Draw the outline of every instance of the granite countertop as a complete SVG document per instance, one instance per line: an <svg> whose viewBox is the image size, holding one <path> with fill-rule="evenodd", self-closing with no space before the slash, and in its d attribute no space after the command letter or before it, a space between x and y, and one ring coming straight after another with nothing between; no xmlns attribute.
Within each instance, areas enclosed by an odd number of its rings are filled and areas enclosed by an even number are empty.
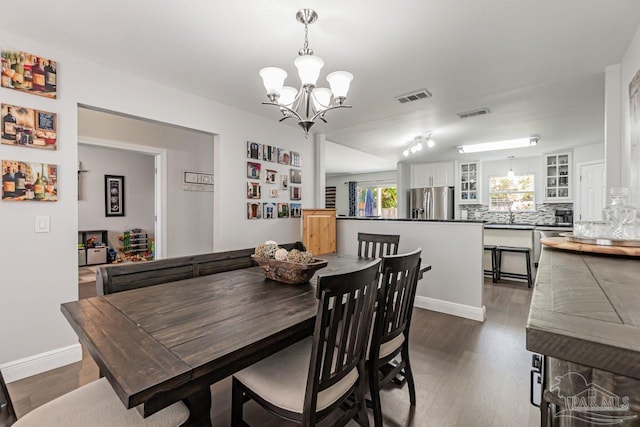
<svg viewBox="0 0 640 427"><path fill-rule="evenodd" d="M483 226L487 229L509 229L528 230L532 230L536 229L545 230L572 231L572 226L553 224L535 224L515 223L511 224L507 223L494 223L488 222Z"/></svg>
<svg viewBox="0 0 640 427"><path fill-rule="evenodd" d="M526 348L530 351L600 369L640 380L640 296L637 279L640 275L640 263L637 258L605 256L566 251L545 246L542 252L526 328Z"/></svg>
<svg viewBox="0 0 640 427"><path fill-rule="evenodd" d="M388 221L421 222L436 222L459 223L484 223L484 220L471 220L449 219L424 219L402 218L393 218L371 217L358 217L338 216L337 219L340 220L356 220L369 221L373 220Z"/></svg>

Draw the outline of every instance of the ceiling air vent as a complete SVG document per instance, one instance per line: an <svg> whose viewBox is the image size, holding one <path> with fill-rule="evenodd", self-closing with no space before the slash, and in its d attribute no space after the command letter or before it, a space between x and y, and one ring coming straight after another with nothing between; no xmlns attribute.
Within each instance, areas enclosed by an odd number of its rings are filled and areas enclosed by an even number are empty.
<svg viewBox="0 0 640 427"><path fill-rule="evenodd" d="M394 97L398 102L402 104L432 97L432 95L427 89L422 89L417 91Z"/></svg>
<svg viewBox="0 0 640 427"><path fill-rule="evenodd" d="M488 108L484 108L482 109L481 109L470 111L459 113L456 114L461 118L466 118L489 114L490 112Z"/></svg>

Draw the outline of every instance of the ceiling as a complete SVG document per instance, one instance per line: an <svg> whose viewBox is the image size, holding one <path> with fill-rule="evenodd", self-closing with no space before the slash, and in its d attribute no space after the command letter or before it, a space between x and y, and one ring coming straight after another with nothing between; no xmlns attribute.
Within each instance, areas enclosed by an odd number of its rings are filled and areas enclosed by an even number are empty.
<svg viewBox="0 0 640 427"><path fill-rule="evenodd" d="M317 10L320 20L309 27L310 47L326 62L319 82L332 70L348 70L355 75L347 101L354 108L327 112L328 124L318 123L313 130L324 133L329 141L367 153L380 164L373 167L369 161L346 161L342 166L332 165L333 149L328 150L327 166L336 174L394 168L409 140L431 129L436 146L408 159L411 163L461 158L455 149L456 145L539 135L539 147L472 155L475 159L528 155L604 141L604 68L620 62L640 23L640 2L636 0L408 0L402 2L322 0L297 1L287 0L184 1L148 0L58 0L53 8L48 0L30 0L30 9L48 12L29 15L28 35L87 59L196 94L276 121L280 118L277 109L259 104L266 100L258 70L266 66L278 66L289 72L288 85L299 85L293 62L303 43L304 27L294 19L296 11L304 6ZM401 105L393 97L420 89L428 89L434 97ZM461 119L455 113L488 107L490 115ZM3 20L4 29L24 33L24 20Z"/></svg>

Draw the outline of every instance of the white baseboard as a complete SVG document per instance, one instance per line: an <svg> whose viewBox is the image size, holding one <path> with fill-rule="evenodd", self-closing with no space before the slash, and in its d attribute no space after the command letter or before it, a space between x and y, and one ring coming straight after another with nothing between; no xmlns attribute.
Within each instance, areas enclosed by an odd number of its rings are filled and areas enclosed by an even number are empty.
<svg viewBox="0 0 640 427"><path fill-rule="evenodd" d="M82 350L79 343L69 346L60 348L0 365L1 370L6 382L8 383L76 362L81 361L82 357Z"/></svg>
<svg viewBox="0 0 640 427"><path fill-rule="evenodd" d="M486 315L486 307L484 305L480 308L451 302L422 296L416 296L414 304L415 307L426 309L452 315L477 321L484 322Z"/></svg>

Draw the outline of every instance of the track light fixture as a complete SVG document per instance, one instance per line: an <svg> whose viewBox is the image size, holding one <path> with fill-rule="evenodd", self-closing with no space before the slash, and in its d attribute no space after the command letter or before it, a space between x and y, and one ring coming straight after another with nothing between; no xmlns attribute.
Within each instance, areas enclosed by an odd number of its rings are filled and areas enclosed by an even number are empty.
<svg viewBox="0 0 640 427"><path fill-rule="evenodd" d="M435 145L435 143L431 137L431 132L427 132L427 133L417 136L409 143L407 148L403 152L403 156L407 158L410 154L414 154L422 150L425 143L428 148L433 148Z"/></svg>

